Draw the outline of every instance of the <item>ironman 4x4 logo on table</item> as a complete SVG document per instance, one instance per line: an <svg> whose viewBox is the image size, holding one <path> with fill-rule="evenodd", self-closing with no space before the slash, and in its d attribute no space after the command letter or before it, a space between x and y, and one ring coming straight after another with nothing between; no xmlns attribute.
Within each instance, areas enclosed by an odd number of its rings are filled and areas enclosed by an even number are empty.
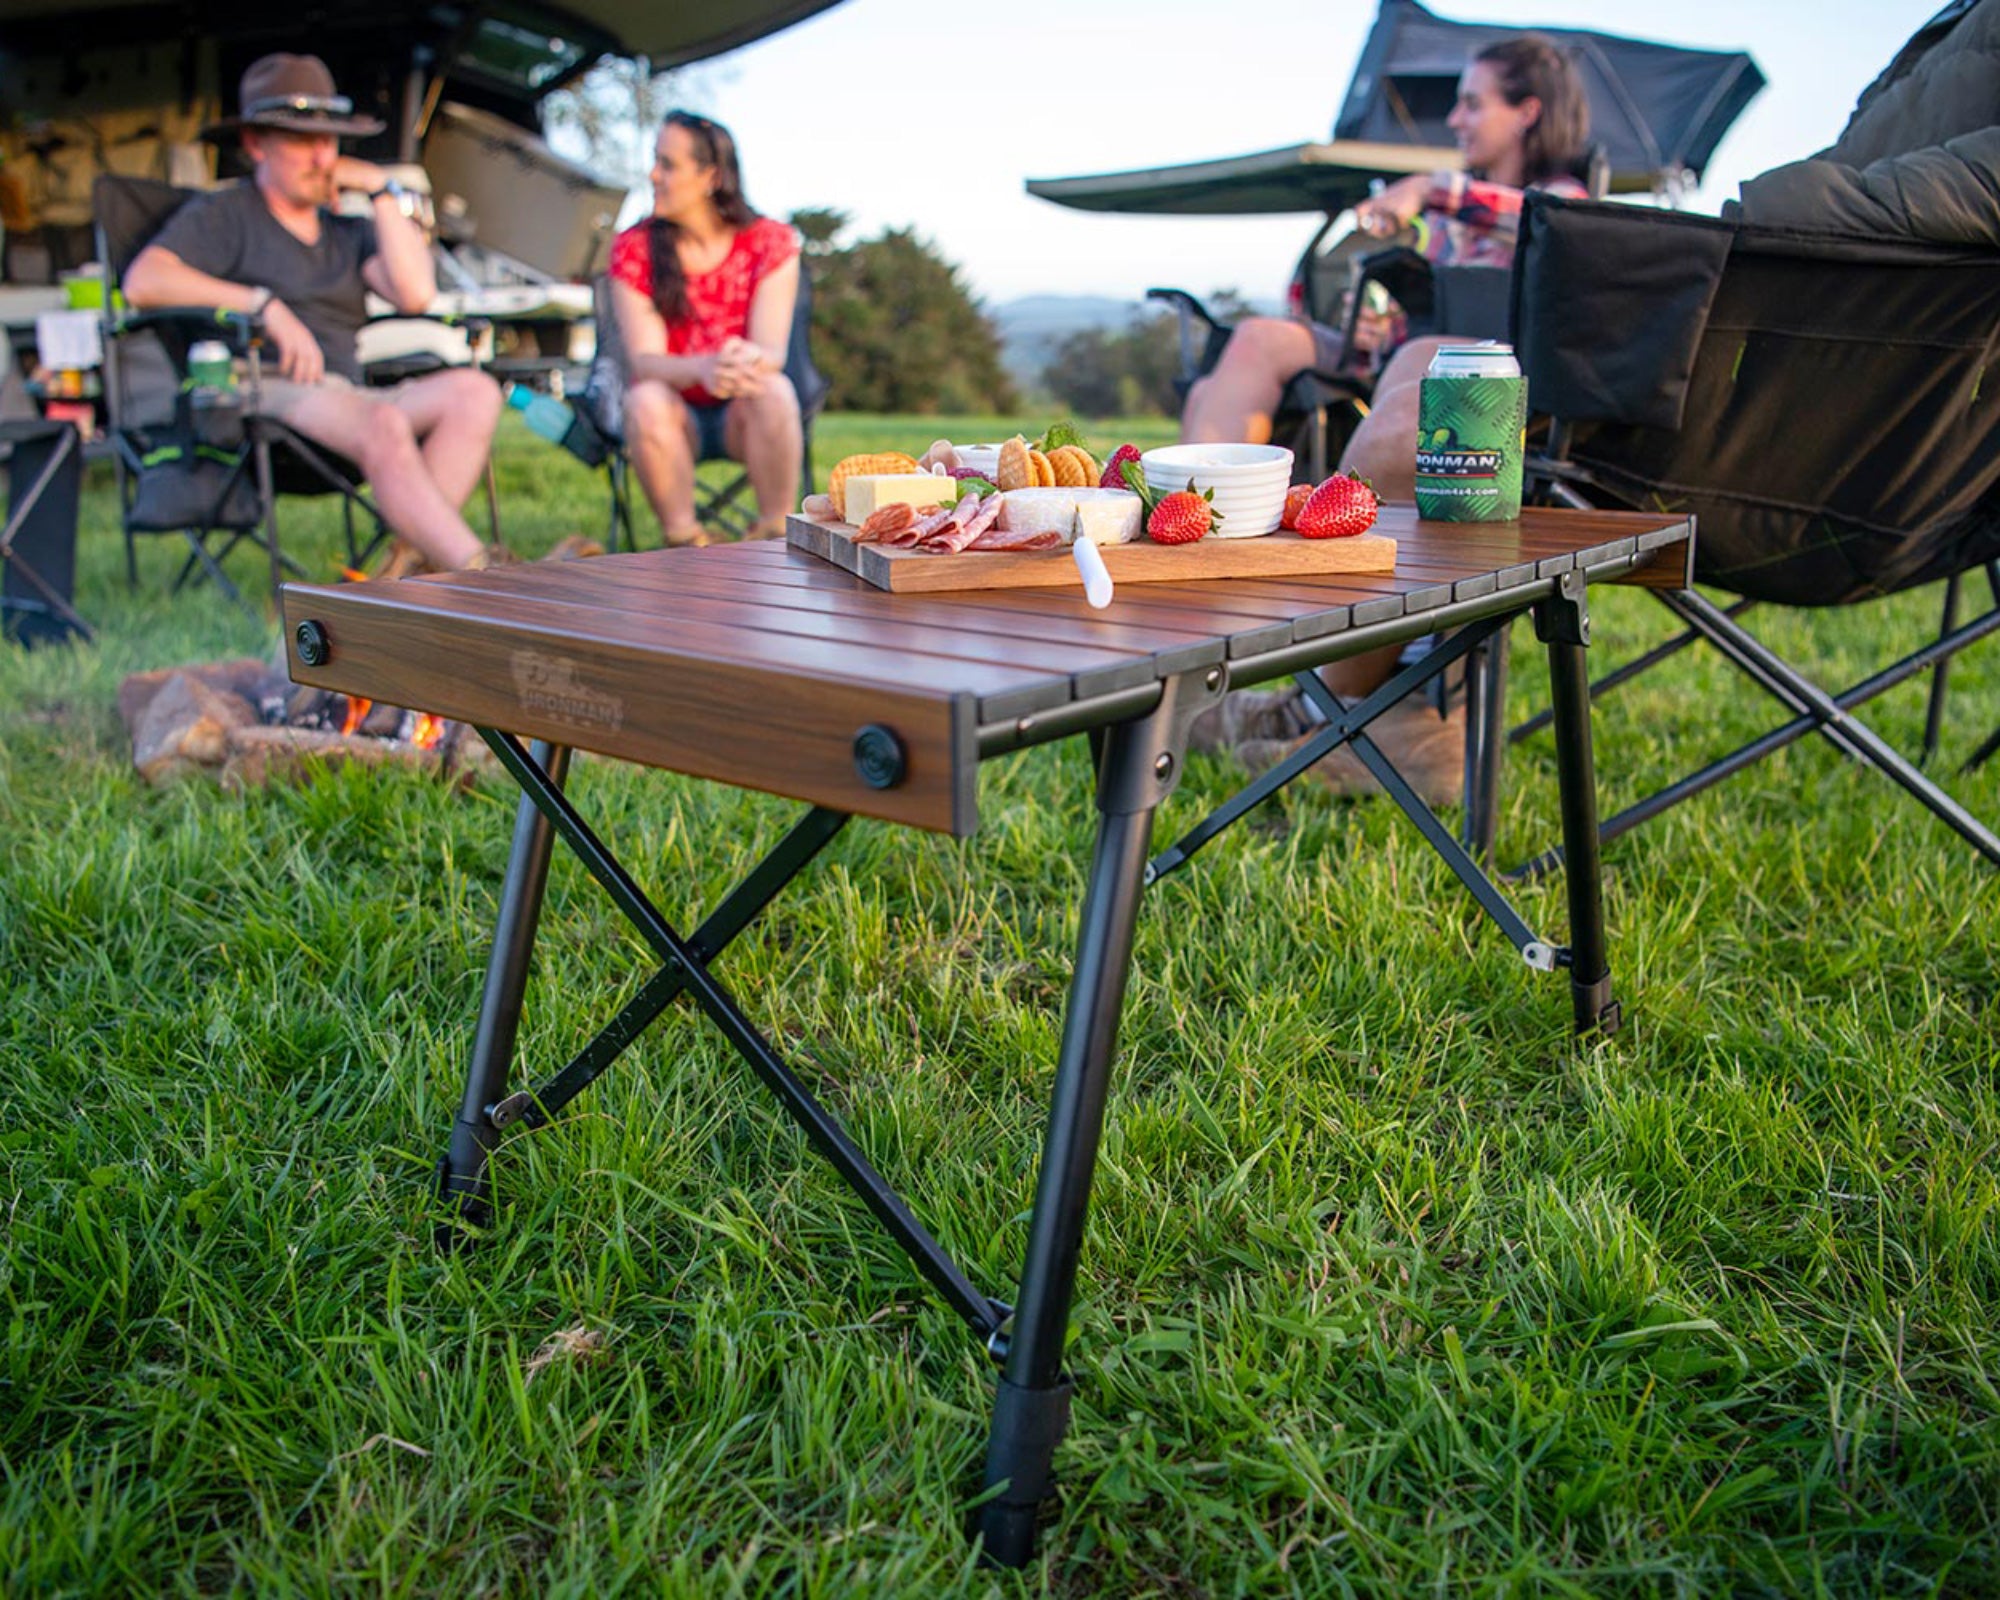
<svg viewBox="0 0 2000 1600"><path fill-rule="evenodd" d="M522 711L546 716L575 727L616 731L624 720L624 700L582 683L576 661L531 650L517 650L511 654L510 667Z"/></svg>

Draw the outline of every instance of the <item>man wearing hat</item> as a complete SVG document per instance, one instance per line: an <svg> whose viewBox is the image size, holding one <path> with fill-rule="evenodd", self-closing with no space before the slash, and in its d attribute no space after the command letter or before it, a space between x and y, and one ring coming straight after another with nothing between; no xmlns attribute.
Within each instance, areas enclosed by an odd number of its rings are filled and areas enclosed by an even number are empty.
<svg viewBox="0 0 2000 1600"><path fill-rule="evenodd" d="M277 376L264 379L261 410L359 464L389 525L436 569L486 566L494 557L458 512L483 470L501 406L500 390L485 374L464 367L426 375L385 390L364 389L356 347L369 289L403 312L421 312L437 292L429 246L419 225L402 210L403 189L375 165L338 152L338 139L381 132L381 121L353 114L322 60L279 53L255 61L241 78L240 115L207 131L206 136L235 132L253 166L253 177L187 202L133 262L122 283L134 306L205 306L258 316L276 353ZM340 216L329 208L343 190L364 191L372 201L371 218Z"/></svg>

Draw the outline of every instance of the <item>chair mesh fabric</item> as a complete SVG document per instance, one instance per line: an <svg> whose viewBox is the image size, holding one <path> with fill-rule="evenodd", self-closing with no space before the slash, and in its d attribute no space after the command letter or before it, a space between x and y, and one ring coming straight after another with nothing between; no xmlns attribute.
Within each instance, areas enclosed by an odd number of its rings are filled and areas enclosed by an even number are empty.
<svg viewBox="0 0 2000 1600"><path fill-rule="evenodd" d="M1724 222L1532 197L1517 262L1516 334L1533 410L1581 425L1570 459L1629 504L1697 514L1697 578L1737 594L1794 605L1838 605L1890 593L1965 571L2000 556L2000 382L1988 381L2000 322L2000 257L1960 249L1737 228Z"/></svg>

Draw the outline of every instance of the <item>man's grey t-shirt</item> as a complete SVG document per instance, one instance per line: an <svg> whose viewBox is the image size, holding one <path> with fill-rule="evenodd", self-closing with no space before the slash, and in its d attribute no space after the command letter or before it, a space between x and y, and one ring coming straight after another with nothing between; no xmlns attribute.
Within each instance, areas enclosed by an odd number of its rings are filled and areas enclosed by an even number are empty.
<svg viewBox="0 0 2000 1600"><path fill-rule="evenodd" d="M366 316L361 265L378 250L373 220L320 211L320 240L309 246L283 227L271 212L253 180L246 179L185 203L152 241L201 272L237 284L269 287L299 318L321 346L327 371L359 383L362 374L356 353L356 335Z"/></svg>

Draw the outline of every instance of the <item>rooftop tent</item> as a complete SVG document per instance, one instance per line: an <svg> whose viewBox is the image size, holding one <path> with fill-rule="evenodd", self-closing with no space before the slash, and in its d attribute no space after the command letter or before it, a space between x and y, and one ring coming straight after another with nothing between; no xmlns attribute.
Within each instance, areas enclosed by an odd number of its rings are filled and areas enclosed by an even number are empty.
<svg viewBox="0 0 2000 1600"><path fill-rule="evenodd" d="M1449 22L1410 0L1383 0L1334 127L1333 140L1200 162L1079 177L1027 180L1028 193L1072 208L1119 213L1220 215L1317 211L1336 214L1367 194L1370 181L1460 165L1445 119L1455 98L1457 80L1471 52L1527 27ZM1748 54L1690 49L1579 30L1545 29L1574 51L1591 101L1594 140L1606 147L1614 191L1650 191L1684 172L1698 177L1718 142L1766 80Z"/></svg>
<svg viewBox="0 0 2000 1600"><path fill-rule="evenodd" d="M1570 51L1589 95L1593 138L1609 155L1614 190L1646 190L1678 171L1698 179L1723 135L1766 81L1747 53L1690 49L1585 30L1538 28ZM1383 0L1333 128L1333 139L1450 145L1446 119L1455 101L1458 78L1472 53L1522 32L1520 26L1458 23L1436 16L1415 0Z"/></svg>

